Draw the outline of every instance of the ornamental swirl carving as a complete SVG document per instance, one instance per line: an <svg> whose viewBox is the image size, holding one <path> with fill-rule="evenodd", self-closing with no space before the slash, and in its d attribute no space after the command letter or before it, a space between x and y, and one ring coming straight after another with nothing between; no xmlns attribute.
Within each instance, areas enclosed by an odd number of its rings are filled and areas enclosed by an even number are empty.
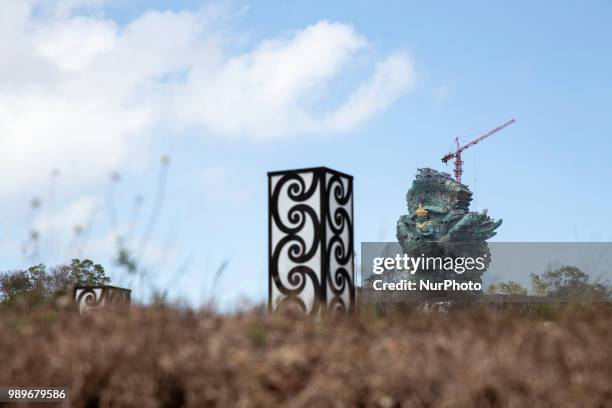
<svg viewBox="0 0 612 408"><path fill-rule="evenodd" d="M77 310L81 313L86 310L102 306L104 303L106 295L105 291L101 288L96 288L92 287L90 288L82 288L78 294L76 300Z"/></svg>
<svg viewBox="0 0 612 408"><path fill-rule="evenodd" d="M352 178L325 168L316 168L296 171L269 173L269 220L270 236L269 249L270 257L269 272L270 310L288 307L297 308L301 313L313 316L320 316L325 313L347 312L353 310L354 294L352 199Z"/></svg>
<svg viewBox="0 0 612 408"><path fill-rule="evenodd" d="M328 312L332 314L340 312L350 312L354 302L354 295L355 291L353 278L354 274L353 255L354 251L353 246L352 201L352 180L333 174L327 182L328 202L327 221L328 231L326 252L330 258L329 267L327 275L328 293Z"/></svg>
<svg viewBox="0 0 612 408"><path fill-rule="evenodd" d="M304 203L320 191L320 176L313 173L309 175L310 181L306 180L306 174L285 174L276 181L271 197L271 203L276 203L270 208L273 225L284 235L272 249L272 254L270 262L270 271L274 286L284 297L281 304L285 306L289 304L298 308L302 313L314 315L319 311L320 303L321 283L318 275L312 267L305 265L314 258L320 245L320 221L316 207ZM286 279L282 279L279 273L279 262L283 254L294 266L286 272ZM309 282L315 294L310 310L301 295ZM309 225L313 232L313 238L309 241L305 238L304 229ZM281 206L287 213L280 214Z"/></svg>
<svg viewBox="0 0 612 408"><path fill-rule="evenodd" d="M74 292L75 304L79 313L85 312L89 310L101 308L116 307L123 308L129 306L131 301L131 290L112 286L91 286L89 287L77 287Z"/></svg>

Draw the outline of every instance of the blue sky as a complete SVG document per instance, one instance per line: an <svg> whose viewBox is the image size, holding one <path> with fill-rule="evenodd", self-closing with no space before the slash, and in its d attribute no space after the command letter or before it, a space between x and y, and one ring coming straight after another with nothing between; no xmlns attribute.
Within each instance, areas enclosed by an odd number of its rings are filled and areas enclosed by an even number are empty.
<svg viewBox="0 0 612 408"><path fill-rule="evenodd" d="M196 1L150 2L59 1L48 7L33 1L29 10L0 13L19 22L0 42L10 52L0 67L0 102L11 109L0 114L6 125L0 128L0 146L10 162L0 168L9 185L0 190L5 217L0 226L1 269L15 268L37 261L57 263L74 254L73 225L93 224L85 254L106 265L112 275L113 236L128 232L136 193L144 195L141 216L134 227L133 247L139 247L153 205L160 155L170 156L163 204L146 250L149 262L147 282L169 291L170 296L197 303L213 292L229 308L243 297L257 302L265 299L267 284L267 171L324 165L355 176L355 242L394 240L396 219L406 211L404 197L418 166L450 171L440 161L458 135L464 141L513 117L518 122L465 153L464 180L476 192L478 209L488 208L491 216L504 219L496 241L612 241L610 164L612 128L612 3L603 1L475 2L318 2L204 3ZM37 257L23 255L21 248L31 229L41 230L41 247ZM59 66L56 76L33 69L30 58L45 58ZM230 263L213 291L214 272L225 259ZM256 70L252 60L277 71L272 80ZM272 99L261 99L257 81L271 85ZM109 199L109 173L116 171L122 174ZM224 67L216 84L206 73L215 67ZM131 61L130 50L153 49ZM29 204L33 197L40 197L40 209L32 211ZM40 52L33 56L22 50L34 43ZM257 54L264 44L279 52ZM283 66L305 55L303 65ZM133 281L136 297L148 295ZM305 70L295 77L283 78L291 70ZM173 38L190 37L175 48ZM62 170L57 178L50 176L53 167ZM253 83L255 93L240 94ZM314 54L304 53L304 47L313 47ZM113 52L113 61L101 59Z"/></svg>

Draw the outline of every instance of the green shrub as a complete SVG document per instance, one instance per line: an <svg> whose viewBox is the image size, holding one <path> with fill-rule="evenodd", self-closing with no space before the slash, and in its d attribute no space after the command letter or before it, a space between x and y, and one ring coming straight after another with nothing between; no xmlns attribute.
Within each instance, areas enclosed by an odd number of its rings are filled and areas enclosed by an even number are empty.
<svg viewBox="0 0 612 408"><path fill-rule="evenodd" d="M110 283L111 279L107 277L102 266L87 259L83 260L73 259L70 264L56 266L48 269L45 265L41 264L33 266L25 270L8 271L0 273L0 303L7 305L22 304L35 305L47 303L71 292L75 286L89 286L104 285Z"/></svg>

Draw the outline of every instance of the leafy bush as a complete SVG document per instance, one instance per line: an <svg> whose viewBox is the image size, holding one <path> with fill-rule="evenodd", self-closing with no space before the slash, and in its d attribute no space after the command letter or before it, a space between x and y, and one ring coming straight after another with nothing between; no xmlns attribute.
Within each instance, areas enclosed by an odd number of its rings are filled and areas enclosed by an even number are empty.
<svg viewBox="0 0 612 408"><path fill-rule="evenodd" d="M83 260L73 259L70 264L48 268L42 264L36 265L24 270L9 271L0 273L0 303L8 305L22 303L33 305L48 303L59 297L70 293L75 286L89 286L104 285L110 283L111 279L106 275L103 267L87 259Z"/></svg>

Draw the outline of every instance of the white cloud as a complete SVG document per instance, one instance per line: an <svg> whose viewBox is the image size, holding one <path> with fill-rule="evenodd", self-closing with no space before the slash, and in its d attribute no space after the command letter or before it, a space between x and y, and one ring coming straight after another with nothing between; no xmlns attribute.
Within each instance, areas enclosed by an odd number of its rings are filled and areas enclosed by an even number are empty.
<svg viewBox="0 0 612 408"><path fill-rule="evenodd" d="M91 12L99 11L100 9L109 0L28 0L24 1L20 0L5 0L8 1L21 1L26 4L35 8L37 14L55 17L56 18L64 18L80 11Z"/></svg>
<svg viewBox="0 0 612 408"><path fill-rule="evenodd" d="M368 119L374 114L384 109L398 98L407 88L412 86L414 82L414 71L412 61L405 55L399 52L389 56L376 65L373 77L357 89L343 106L329 116L327 123L329 128L333 129L346 130Z"/></svg>
<svg viewBox="0 0 612 408"><path fill-rule="evenodd" d="M93 62L102 55L110 53L116 48L117 35L117 28L113 22L77 16L66 20L58 20L38 26L33 34L33 39L36 47L33 51L34 55L38 55L54 63L58 68L69 71L82 71L90 67Z"/></svg>
<svg viewBox="0 0 612 408"><path fill-rule="evenodd" d="M98 200L92 196L83 196L65 206L55 213L50 216L47 214L38 214L33 223L33 229L44 235L48 235L52 232L58 233L62 235L66 235L73 232L76 227L81 228L85 227L88 221L99 205Z"/></svg>
<svg viewBox="0 0 612 408"><path fill-rule="evenodd" d="M182 87L178 89L177 116L183 121L200 124L216 131L253 138L264 138L277 137L291 133L300 133L315 130L324 130L324 123L309 108L310 94L335 76L348 64L355 53L366 45L366 41L349 26L336 23L321 22L303 29L287 39L265 41L250 52L226 59L218 66L195 67Z"/></svg>
<svg viewBox="0 0 612 408"><path fill-rule="evenodd" d="M239 53L231 51L232 31L225 26L218 10L169 12L147 11L123 27L94 9L102 2L95 0L59 0L52 2L12 0L0 2L0 150L6 154L0 165L0 173L14 175L0 183L0 196L27 188L34 189L48 177L51 168L61 168L64 179L73 183L95 181L123 163L136 161L159 125L171 129L201 128L208 137L268 139L306 133L347 131L359 125L392 103L412 85L414 76L411 59L401 52L375 59L367 40L349 25L322 21L285 36L261 41ZM334 81L348 72L365 55L373 73L349 90L343 99L334 88Z"/></svg>

